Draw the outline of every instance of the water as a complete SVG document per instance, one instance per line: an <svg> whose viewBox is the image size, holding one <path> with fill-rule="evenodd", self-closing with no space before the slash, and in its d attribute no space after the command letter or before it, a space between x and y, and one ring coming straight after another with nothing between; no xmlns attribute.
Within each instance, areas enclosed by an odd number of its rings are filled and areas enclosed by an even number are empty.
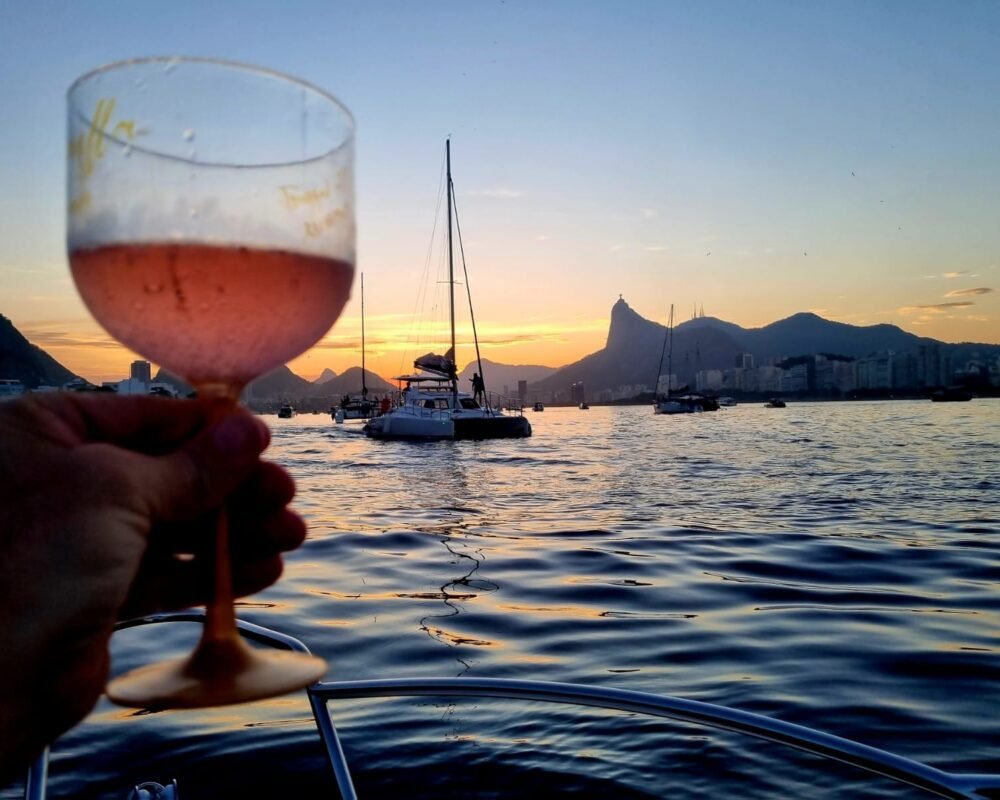
<svg viewBox="0 0 1000 800"><path fill-rule="evenodd" d="M423 444L374 442L324 416L268 417L275 435L271 454L299 480L298 509L309 519L311 538L289 561L281 584L241 604L240 616L298 637L330 662L329 678L468 675L574 681L675 695L738 707L838 734L956 771L1000 771L1000 401L978 400L963 404L919 402L792 404L782 411L747 405L703 415L658 417L645 407L546 410L530 414L535 436L528 440ZM489 701L471 703L422 700L356 702L333 708L363 797L490 798L536 796L613 797L886 798L926 796L912 789L732 735L621 714ZM143 715L104 704L55 747L51 776L53 797L119 797L137 781L179 779L184 799L241 796L336 796L305 699L293 696L234 708ZM195 631L183 625L118 634L115 670L188 648Z"/></svg>

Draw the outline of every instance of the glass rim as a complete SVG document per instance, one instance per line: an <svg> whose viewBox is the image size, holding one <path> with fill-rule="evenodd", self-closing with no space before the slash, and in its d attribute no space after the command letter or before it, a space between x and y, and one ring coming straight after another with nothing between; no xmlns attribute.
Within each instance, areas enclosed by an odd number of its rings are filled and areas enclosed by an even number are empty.
<svg viewBox="0 0 1000 800"><path fill-rule="evenodd" d="M77 77L66 90L67 102L70 112L93 129L93 120L90 115L79 109L73 101L74 92L85 83L99 75L134 66L184 63L208 65L249 72L281 80L308 90L328 101L342 113L347 123L346 132L341 141L334 146L312 157L273 162L253 163L234 163L202 160L163 152L127 141L105 130L97 131L103 139L129 148L133 152L200 167L231 169L259 169L291 167L320 161L347 147L353 141L356 129L356 122L352 113L344 103L331 93L308 81L278 70L244 62L210 57L175 55L171 56L162 55L121 59L92 69Z"/></svg>

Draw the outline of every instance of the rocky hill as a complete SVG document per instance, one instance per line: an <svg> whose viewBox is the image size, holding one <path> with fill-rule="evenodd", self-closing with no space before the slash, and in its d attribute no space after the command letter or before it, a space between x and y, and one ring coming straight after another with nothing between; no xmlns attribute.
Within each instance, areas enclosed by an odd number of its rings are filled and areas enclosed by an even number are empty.
<svg viewBox="0 0 1000 800"><path fill-rule="evenodd" d="M536 365L511 365L503 364L486 359L482 359L482 367L487 389L496 392L502 391L504 385L508 386L510 393L515 395L518 381L523 380L533 383L540 381L556 372L558 368ZM479 362L471 361L459 374L459 386L468 391L473 373L479 371Z"/></svg>
<svg viewBox="0 0 1000 800"><path fill-rule="evenodd" d="M20 333L9 319L0 314L0 378L18 380L27 388L32 389L42 385L60 386L77 377L69 370L37 346L33 345Z"/></svg>
<svg viewBox="0 0 1000 800"><path fill-rule="evenodd" d="M314 391L322 396L338 399L346 394L360 394L362 386L362 369L358 367L351 367L336 377L314 387ZM395 386L389 383L369 370L364 370L365 382L369 395L380 394L394 390Z"/></svg>

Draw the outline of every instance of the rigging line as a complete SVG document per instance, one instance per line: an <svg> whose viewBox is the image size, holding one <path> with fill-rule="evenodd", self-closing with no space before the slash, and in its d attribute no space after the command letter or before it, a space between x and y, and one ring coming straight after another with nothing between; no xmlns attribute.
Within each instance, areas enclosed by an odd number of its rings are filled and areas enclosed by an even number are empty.
<svg viewBox="0 0 1000 800"><path fill-rule="evenodd" d="M663 342L661 349L660 359L654 384L654 403L659 399L659 389L660 377L662 372L663 360L667 345L667 339L669 335L669 324L666 330L665 330ZM669 385L669 377L668 379L668 387Z"/></svg>
<svg viewBox="0 0 1000 800"><path fill-rule="evenodd" d="M404 364L408 353L415 358L414 348L420 344L420 331L416 321L423 318L425 310L430 267L440 216L442 194L445 172L445 161L442 157L440 168L438 190L433 224L425 257L421 278L415 295L405 347L400 353L400 358L398 374L404 374Z"/></svg>
<svg viewBox="0 0 1000 800"><path fill-rule="evenodd" d="M454 209L456 230L468 300L471 324L475 346L477 365L479 369L479 375L482 381L484 401L486 398L485 377L483 371L474 313L471 296L471 290L467 270L458 212L454 189L454 185L452 180L452 201Z"/></svg>
<svg viewBox="0 0 1000 800"><path fill-rule="evenodd" d="M431 269L432 257L435 250L435 241L438 235L440 216L442 188L444 183L444 164L442 160L435 212L434 222L424 263L423 272L418 288L416 299L419 306L419 317L415 314L411 320L408 339L408 351L400 356L408 355L411 360L417 356L424 334L423 326L424 322L418 324L418 319L425 321L427 313L426 306L428 299L429 274Z"/></svg>
<svg viewBox="0 0 1000 800"><path fill-rule="evenodd" d="M425 278L425 303L430 303L430 308L422 310L422 323L419 327L418 350L412 354L416 357L426 351L434 352L439 349L444 350L448 347L444 343L447 339L448 315L446 304L442 302L442 285L448 283L439 278L448 274L448 234L447 225L439 225L436 235L436 268L434 272L434 281L430 280L430 260L428 273ZM447 202L446 175L439 196L439 202L443 199Z"/></svg>

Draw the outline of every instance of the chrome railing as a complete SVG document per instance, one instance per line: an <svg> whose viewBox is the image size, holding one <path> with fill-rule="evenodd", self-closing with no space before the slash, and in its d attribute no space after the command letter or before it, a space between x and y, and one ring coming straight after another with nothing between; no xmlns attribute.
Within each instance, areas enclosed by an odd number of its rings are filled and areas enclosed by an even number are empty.
<svg viewBox="0 0 1000 800"><path fill-rule="evenodd" d="M896 754L796 724L704 702L629 690L555 682L467 677L318 682L307 689L310 703L342 800L358 800L350 770L329 707L329 701L365 698L393 698L402 697L495 698L579 705L672 719L756 737L854 766L871 773L879 775L955 800L985 800L1000 797L1000 774L951 773ZM275 648L310 653L308 647L293 637L238 619L237 627L246 639ZM47 749L29 769L24 792L25 800L45 800L49 757ZM204 611L188 611L153 615L118 623L116 630L168 622L204 622Z"/></svg>
<svg viewBox="0 0 1000 800"><path fill-rule="evenodd" d="M846 739L798 725L747 712L702 702L627 690L552 682L464 677L330 682L317 683L308 690L314 714L343 800L358 800L349 769L328 705L328 701L361 698L423 696L515 699L587 706L668 718L757 737L848 764L928 791L941 797L969 800L997 797L1000 790L1000 774L959 774L946 772L913 760Z"/></svg>

